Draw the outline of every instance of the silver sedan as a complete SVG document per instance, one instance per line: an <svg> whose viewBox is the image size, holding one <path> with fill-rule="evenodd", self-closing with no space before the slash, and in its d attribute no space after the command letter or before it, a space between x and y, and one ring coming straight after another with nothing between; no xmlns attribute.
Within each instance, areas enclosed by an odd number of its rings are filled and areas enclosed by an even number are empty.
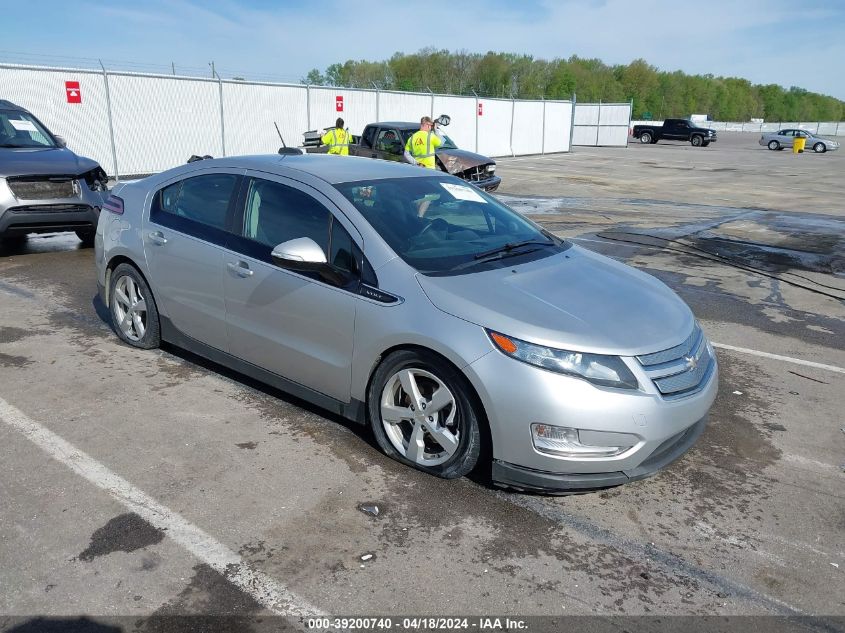
<svg viewBox="0 0 845 633"><path fill-rule="evenodd" d="M714 352L688 307L665 285L653 277L554 236L484 192L455 177L402 164L351 157L306 155L238 157L201 161L115 188L100 217L95 243L98 285L116 333L128 345L151 349L165 340L370 427L382 451L399 462L448 479L483 468L497 484L523 490L581 490L607 487L646 477L686 453L702 432L717 390L718 372Z"/></svg>
<svg viewBox="0 0 845 633"><path fill-rule="evenodd" d="M796 138L805 138L805 149L811 149L817 153L823 153L829 151L833 151L839 149L839 143L833 140L816 136L808 131L799 129L783 129L776 132L763 134L759 141L759 145L766 146L771 150L781 150L792 147Z"/></svg>

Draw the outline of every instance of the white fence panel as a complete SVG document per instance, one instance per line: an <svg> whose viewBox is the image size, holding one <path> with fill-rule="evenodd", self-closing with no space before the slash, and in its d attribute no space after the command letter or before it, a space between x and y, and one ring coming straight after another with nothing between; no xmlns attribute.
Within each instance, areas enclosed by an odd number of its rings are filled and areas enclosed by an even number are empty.
<svg viewBox="0 0 845 633"><path fill-rule="evenodd" d="M836 122L821 122L817 124L817 134L822 135L837 135L838 131L839 124ZM842 127L845 129L845 126Z"/></svg>
<svg viewBox="0 0 845 633"><path fill-rule="evenodd" d="M581 126L597 126L599 122L599 104L585 104L577 103L575 109L574 124L576 127Z"/></svg>
<svg viewBox="0 0 845 633"><path fill-rule="evenodd" d="M629 124L631 115L631 107L629 103L623 104L602 104L600 107L600 118L599 125L618 126L623 126L627 128Z"/></svg>
<svg viewBox="0 0 845 633"><path fill-rule="evenodd" d="M545 104L545 123L544 152L565 152L570 151L570 141L572 117L572 108L573 104L570 102L561 102L547 101Z"/></svg>
<svg viewBox="0 0 845 633"><path fill-rule="evenodd" d="M219 86L216 80L184 79L163 76L159 77L109 74L109 80L117 154L117 166L120 174L141 174L164 170L183 164L192 154L222 156Z"/></svg>
<svg viewBox="0 0 845 633"><path fill-rule="evenodd" d="M627 145L628 133L627 125L623 127L619 126L599 126L598 131L598 137L596 145L601 146L608 146L615 147L619 146L624 147Z"/></svg>
<svg viewBox="0 0 845 633"><path fill-rule="evenodd" d="M327 127L333 127L338 116L343 118L345 125L353 135L358 135L362 134L364 127L376 119L376 95L375 91L354 90L334 88L310 87L310 94L311 103L310 110L311 129L321 130ZM343 97L343 112L337 112L338 97ZM304 127L300 133L305 131Z"/></svg>
<svg viewBox="0 0 845 633"><path fill-rule="evenodd" d="M435 117L445 113L451 117L450 125L442 130L455 142L458 147L474 152L476 148L476 107L474 98L451 96L435 96L434 105Z"/></svg>
<svg viewBox="0 0 845 633"><path fill-rule="evenodd" d="M511 148L514 155L540 154L543 150L543 122L544 110L542 102L516 101L514 105L514 116Z"/></svg>
<svg viewBox="0 0 845 633"><path fill-rule="evenodd" d="M108 123L108 115L104 79L101 73L57 69L48 71L2 66L0 70L0 98L8 100L30 111L54 133L64 137L70 149L76 153L96 160L108 173L115 174ZM79 82L82 103L68 103L65 88L65 81Z"/></svg>
<svg viewBox="0 0 845 633"><path fill-rule="evenodd" d="M407 121L418 122L424 116L432 116L432 99L430 95L424 95L416 93L401 93L386 91L380 92L379 117L380 121Z"/></svg>
<svg viewBox="0 0 845 633"><path fill-rule="evenodd" d="M482 109L482 114L479 118L479 128L478 153L493 157L510 155L510 129L513 103L511 100L479 99Z"/></svg>
<svg viewBox="0 0 845 633"><path fill-rule="evenodd" d="M223 82L223 95L226 151L228 155L263 153L275 153L282 144L274 124L278 126L287 147L301 146L304 132L308 129L307 114L307 92L305 88L274 85L248 84L241 82Z"/></svg>
<svg viewBox="0 0 845 633"><path fill-rule="evenodd" d="M591 146L626 146L631 113L631 103L622 104L575 104L574 126L572 141L572 145Z"/></svg>

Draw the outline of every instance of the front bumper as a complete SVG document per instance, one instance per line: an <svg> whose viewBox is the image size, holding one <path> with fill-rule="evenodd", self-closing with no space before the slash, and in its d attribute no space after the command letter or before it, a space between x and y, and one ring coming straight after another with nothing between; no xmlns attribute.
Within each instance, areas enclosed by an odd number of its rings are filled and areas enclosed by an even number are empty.
<svg viewBox="0 0 845 633"><path fill-rule="evenodd" d="M718 368L715 358L702 381L694 392L675 398L662 396L644 370L631 358L627 364L641 385L638 390L609 389L596 386L584 380L556 373L519 362L497 351L493 351L467 366L465 372L481 398L489 423L493 446L493 480L499 484L525 490L563 491L591 489L617 485L648 476L679 457L690 448L705 426L707 414L716 396L718 384ZM607 457L566 457L539 451L533 445L531 423L538 423L573 428L597 440L588 442L603 445L602 438L611 433L633 436L632 447L619 455Z"/></svg>
<svg viewBox="0 0 845 633"><path fill-rule="evenodd" d="M25 235L31 233L41 233L59 231L78 231L93 232L96 227L99 210L95 207L84 204L33 204L9 208L0 217L0 235Z"/></svg>
<svg viewBox="0 0 845 633"><path fill-rule="evenodd" d="M644 462L632 470L600 473L555 473L536 470L496 460L493 464L492 479L498 486L529 492L582 492L616 486L649 477L678 459L694 445L706 426L707 418L705 417L677 435L668 439Z"/></svg>
<svg viewBox="0 0 845 633"><path fill-rule="evenodd" d="M498 189L501 182L501 178L495 175L491 177L483 180L473 181L475 180L465 180L474 186L487 192L492 192Z"/></svg>
<svg viewBox="0 0 845 633"><path fill-rule="evenodd" d="M65 198L30 199L16 197L4 179L0 178L0 235L24 235L30 233L41 233L59 231L81 231L93 233L96 229L100 209L103 203L103 193L88 188L83 180L78 181L78 188L74 196Z"/></svg>

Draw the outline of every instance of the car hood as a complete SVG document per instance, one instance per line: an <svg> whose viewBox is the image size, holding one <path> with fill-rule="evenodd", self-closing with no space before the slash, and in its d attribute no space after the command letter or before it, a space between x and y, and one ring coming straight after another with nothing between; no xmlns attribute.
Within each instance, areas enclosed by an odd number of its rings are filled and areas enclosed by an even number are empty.
<svg viewBox="0 0 845 633"><path fill-rule="evenodd" d="M471 274L442 277L417 275L419 283L429 300L439 309L454 316L529 342L577 351L630 356L667 349L685 340L693 328L694 317L684 302L670 289L654 277L600 255L572 246L563 253L524 264Z"/></svg>
<svg viewBox="0 0 845 633"><path fill-rule="evenodd" d="M489 157L465 150L464 149L440 149L436 150L436 156L440 159L447 171L451 174L456 174L478 165L495 164L495 161Z"/></svg>
<svg viewBox="0 0 845 633"><path fill-rule="evenodd" d="M32 175L80 175L99 166L97 162L91 159L78 156L68 148L0 148L0 177Z"/></svg>

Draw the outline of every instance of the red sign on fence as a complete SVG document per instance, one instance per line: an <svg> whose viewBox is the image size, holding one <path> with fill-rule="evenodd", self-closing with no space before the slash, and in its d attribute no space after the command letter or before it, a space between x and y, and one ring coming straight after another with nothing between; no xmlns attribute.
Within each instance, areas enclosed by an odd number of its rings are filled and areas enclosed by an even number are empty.
<svg viewBox="0 0 845 633"><path fill-rule="evenodd" d="M339 112L343 112L344 105L343 102L343 96L338 95L337 97L336 95L336 111Z"/></svg>
<svg viewBox="0 0 845 633"><path fill-rule="evenodd" d="M65 84L67 103L71 104L76 103L81 103L82 100L81 95L80 85L78 81L66 81Z"/></svg>
<svg viewBox="0 0 845 633"><path fill-rule="evenodd" d="M479 117L483 115L483 105L480 101L478 104L478 111L477 113Z"/></svg>

